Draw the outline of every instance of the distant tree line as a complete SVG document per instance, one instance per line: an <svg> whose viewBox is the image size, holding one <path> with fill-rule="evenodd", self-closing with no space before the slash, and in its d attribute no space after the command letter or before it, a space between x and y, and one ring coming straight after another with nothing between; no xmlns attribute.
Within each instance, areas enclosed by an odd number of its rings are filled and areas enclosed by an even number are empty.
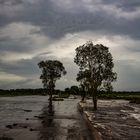
<svg viewBox="0 0 140 140"><path fill-rule="evenodd" d="M43 95L45 91L45 93L46 93L45 89L41 88L37 88L39 89L10 89L8 90L0 89L0 96L3 96L1 95L6 96L4 95L13 96L30 95Z"/></svg>
<svg viewBox="0 0 140 140"><path fill-rule="evenodd" d="M10 89L8 90L0 89L0 96L13 96L30 95L48 95L49 93L50 92L43 88L39 88L37 89ZM100 91L100 93L98 95L99 98L106 97L104 98L109 98L120 97L129 96L133 97L136 96L140 96L140 91L113 91L109 92L105 91ZM56 89L55 89L53 94L56 95L62 94L71 95L80 95L80 96L82 95L81 91L81 87L79 87L75 85L73 85L73 86L65 88L64 90ZM86 90L86 95L89 97L93 96L91 95L93 94L91 94L87 91Z"/></svg>

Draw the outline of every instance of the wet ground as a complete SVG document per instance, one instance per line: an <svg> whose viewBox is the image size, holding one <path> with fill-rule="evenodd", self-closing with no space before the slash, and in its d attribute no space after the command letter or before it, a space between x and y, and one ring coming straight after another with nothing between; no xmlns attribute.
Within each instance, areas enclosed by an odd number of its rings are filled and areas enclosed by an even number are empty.
<svg viewBox="0 0 140 140"><path fill-rule="evenodd" d="M48 97L46 96L21 96L19 97L1 97L0 100L0 137L6 137L11 138L15 140L91 140L90 133L84 121L81 116L77 110L77 104L79 101L79 99L66 99L63 101L56 101L52 103L52 104L48 102Z"/></svg>
<svg viewBox="0 0 140 140"><path fill-rule="evenodd" d="M91 110L93 105L92 104L91 100L89 100L85 105L85 112L89 117L93 126L95 127L102 136L103 140L140 140L140 104L132 104L128 102L130 101L124 100L99 100L98 103L98 109L97 111L93 111Z"/></svg>

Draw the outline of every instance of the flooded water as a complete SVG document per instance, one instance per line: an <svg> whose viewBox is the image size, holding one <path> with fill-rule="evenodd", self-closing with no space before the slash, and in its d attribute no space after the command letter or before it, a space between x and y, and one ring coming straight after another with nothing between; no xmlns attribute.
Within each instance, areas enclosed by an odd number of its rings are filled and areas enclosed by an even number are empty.
<svg viewBox="0 0 140 140"><path fill-rule="evenodd" d="M87 113L89 113L93 122L94 127L96 127L98 131L99 132L101 133L104 140L140 140L140 104L132 104L128 102L130 101L124 100L99 100L98 103L98 110L94 112L91 110L86 109ZM91 101L90 99L87 105L87 106L91 106L89 109L93 106Z"/></svg>
<svg viewBox="0 0 140 140"><path fill-rule="evenodd" d="M92 140L90 133L86 124L81 115L77 110L77 104L81 99L64 99L64 101L57 101L49 102L48 97L46 96L20 96L18 97L0 97L0 135L0 140L4 140L1 137L7 137L12 139L10 140ZM122 139L131 140L140 140L140 105L134 104L129 104L129 101L121 100L98 100L98 111L94 112L94 114L91 110L91 113L94 123L101 132L109 132L112 138L118 140ZM91 101L89 101L89 105L87 101L88 106L92 105ZM104 138L107 135L103 134Z"/></svg>
<svg viewBox="0 0 140 140"><path fill-rule="evenodd" d="M38 129L40 125L40 123L38 119L33 117L42 113L42 108L43 106L46 102L47 101L47 97L43 96L20 96L18 97L0 97L0 137L9 137L14 139L15 140L20 140L24 139L25 140L34 139L34 140L38 139L38 132L36 131L30 131L33 129Z"/></svg>
<svg viewBox="0 0 140 140"><path fill-rule="evenodd" d="M56 101L54 102L50 110L50 104L46 105L43 109L44 110L42 116L41 114L42 120L42 127L40 130L40 139L46 140L44 139L57 140L85 140L90 140L90 134L88 131L88 129L81 116L77 110L77 104L79 101L79 99L66 99L63 101Z"/></svg>
<svg viewBox="0 0 140 140"><path fill-rule="evenodd" d="M91 140L90 133L84 121L81 116L77 110L77 104L79 100L80 99L66 99L63 101L54 101L53 103L49 103L48 98L47 96L21 96L19 97L1 97L0 100L0 137L7 137L12 138L15 140L69 140Z"/></svg>

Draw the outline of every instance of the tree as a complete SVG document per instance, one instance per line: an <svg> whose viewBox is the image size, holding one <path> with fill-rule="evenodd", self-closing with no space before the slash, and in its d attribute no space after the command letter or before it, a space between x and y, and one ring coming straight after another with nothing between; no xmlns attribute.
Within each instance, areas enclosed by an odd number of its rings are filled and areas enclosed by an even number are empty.
<svg viewBox="0 0 140 140"><path fill-rule="evenodd" d="M79 89L78 86L72 85L74 86L71 86L70 90L71 94L76 95L79 93Z"/></svg>
<svg viewBox="0 0 140 140"><path fill-rule="evenodd" d="M42 73L40 77L41 80L42 78L42 82L45 89L47 89L48 92L49 90L50 99L52 99L52 94L54 91L56 80L60 79L62 75L65 75L66 73L65 69L63 65L60 61L54 60L45 60L47 61L42 61L38 63L39 67L42 71Z"/></svg>
<svg viewBox="0 0 140 140"><path fill-rule="evenodd" d="M68 88L65 88L64 93L65 91L65 93L70 95L70 88L66 87Z"/></svg>
<svg viewBox="0 0 140 140"><path fill-rule="evenodd" d="M112 89L111 82L115 81L117 79L117 75L113 70L114 65L112 56L110 52L109 53L109 49L101 44L92 45L94 44L90 41L85 44L76 48L76 57L75 55L74 61L80 68L81 73L85 76L82 77L86 79L86 82L89 82L90 91L92 94L94 106L94 110L97 110L97 94L100 89L102 89L107 90ZM88 73L88 75L86 75L86 70Z"/></svg>
<svg viewBox="0 0 140 140"><path fill-rule="evenodd" d="M90 81L89 83L90 77L90 71L88 70L84 70L86 71L79 71L79 74L78 72L76 80L79 82L80 82L80 90L82 98L82 100L83 102L86 96L86 93L89 92L90 86Z"/></svg>

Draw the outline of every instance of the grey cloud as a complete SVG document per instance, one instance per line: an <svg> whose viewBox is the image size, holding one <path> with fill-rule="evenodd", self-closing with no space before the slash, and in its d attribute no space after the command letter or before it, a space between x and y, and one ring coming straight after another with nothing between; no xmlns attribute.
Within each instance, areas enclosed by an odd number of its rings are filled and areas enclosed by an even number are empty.
<svg viewBox="0 0 140 140"><path fill-rule="evenodd" d="M27 76L31 77L39 74L39 69L37 63L38 65L39 60L34 58L32 59L23 59L13 63L9 62L10 63L6 62L8 63L4 62L0 62L1 68L0 67L1 71L2 71L13 74L16 74L22 76L29 77Z"/></svg>
<svg viewBox="0 0 140 140"><path fill-rule="evenodd" d="M15 42L16 41L12 42L13 41L9 42L11 41L7 39L7 41L3 41L3 43L1 40L0 44L0 48L1 52L0 53L1 55L5 53L6 51L9 52L27 52L32 51L32 47L31 46L27 46L25 43L25 46L23 41L21 44L20 40L19 40Z"/></svg>
<svg viewBox="0 0 140 140"><path fill-rule="evenodd" d="M140 1L138 0L132 0L134 1L126 0L120 0L116 1L110 0L102 0L102 3L105 4L115 5L119 8L120 8L125 11L135 11L137 7L138 9L140 5Z"/></svg>
<svg viewBox="0 0 140 140"><path fill-rule="evenodd" d="M118 3L118 7L123 9L125 11L135 11L137 7L138 9L140 6L140 1L139 0L131 1L127 0L125 1L120 2L122 3Z"/></svg>
<svg viewBox="0 0 140 140"><path fill-rule="evenodd" d="M128 47L127 51L132 52L130 53L136 52L134 53L139 53L140 55L140 44L138 47L137 45L135 46L131 47L133 46Z"/></svg>
<svg viewBox="0 0 140 140"><path fill-rule="evenodd" d="M6 83L4 82L0 84L0 89L16 89L27 88L31 89L31 88L35 89L36 88L42 88L42 84L40 80L41 79L33 78L31 79L29 79L16 82L8 83L9 82Z"/></svg>
<svg viewBox="0 0 140 140"><path fill-rule="evenodd" d="M4 62L0 61L0 70L1 72L5 72L9 74L13 74L24 78L23 80L19 81L15 81L11 82L5 81L1 82L0 87L0 88L4 89L17 88L38 88L42 87L42 82L41 84L40 76L41 72L38 66L38 64L41 60L42 59L37 56L30 59L22 59L18 61L14 62Z"/></svg>
<svg viewBox="0 0 140 140"><path fill-rule="evenodd" d="M7 5L11 6L9 5L15 5L23 3L23 1L21 0L0 0L0 4Z"/></svg>
<svg viewBox="0 0 140 140"><path fill-rule="evenodd" d="M59 38L70 32L70 33L75 32L87 30L93 31L96 30L103 30L111 34L120 34L128 35L135 38L140 38L140 33L138 30L140 19L136 19L129 21L126 19L121 18L119 19L113 16L114 15L109 15L103 11L99 10L94 12L90 12L86 9L81 6L80 9L76 9L75 8L76 12L71 12L63 11L63 9L54 6L54 3L50 0L40 0L40 2L39 3L34 5L35 4L29 5L28 3L24 3L24 10L21 12L15 17L11 18L11 22L18 21L20 21L29 22L42 28L42 32L44 32L48 35L53 38ZM135 0L131 3L127 1L126 2L122 2L122 0L121 0L116 3L110 1L106 4L111 4L116 6L116 5L120 3L121 7L124 8L130 7L131 9L131 6L135 9L138 4L138 0ZM73 5L78 5L79 1L75 1L74 3L73 1ZM99 4L104 5L103 1ZM80 1L81 4L82 6L82 1ZM94 1L91 3L94 4Z"/></svg>
<svg viewBox="0 0 140 140"><path fill-rule="evenodd" d="M1 50L0 54L3 55L4 55L5 51L6 53L10 52L25 53L30 53L36 51L36 49L40 48L40 45L43 45L38 43L40 42L43 43L46 45L46 40L47 40L45 35L44 35L40 32L40 28L29 24L27 23L23 23L19 22L16 23L9 24L6 26L3 27L5 28L0 28L0 50Z"/></svg>
<svg viewBox="0 0 140 140"><path fill-rule="evenodd" d="M140 77L139 70L140 72L140 64L139 66L140 62L139 61L129 60L120 60L116 62L115 63L115 71L117 72L118 76L117 82L115 83L114 84L114 88L115 90L134 91L132 90L140 91L139 81Z"/></svg>
<svg viewBox="0 0 140 140"><path fill-rule="evenodd" d="M0 63L1 66L0 71L3 71L7 73L15 74L19 76L25 77L27 79L17 82L8 83L3 82L3 84L1 84L0 88L5 88L3 89L12 88L38 88L42 87L41 80L39 79L41 72L39 68L38 69L38 64L41 60L45 60L39 56L33 57L35 58L25 60L21 60L15 63ZM60 61L62 61L67 72L67 75L61 78L61 80L58 80L56 86L56 88L60 88L63 89L67 87L65 86L69 86L77 84L76 80L75 79L76 75L78 71L78 67L73 63L73 60L65 58L66 59L60 59ZM55 57L51 58L52 59L56 59ZM50 59L50 57L49 57L45 59Z"/></svg>

